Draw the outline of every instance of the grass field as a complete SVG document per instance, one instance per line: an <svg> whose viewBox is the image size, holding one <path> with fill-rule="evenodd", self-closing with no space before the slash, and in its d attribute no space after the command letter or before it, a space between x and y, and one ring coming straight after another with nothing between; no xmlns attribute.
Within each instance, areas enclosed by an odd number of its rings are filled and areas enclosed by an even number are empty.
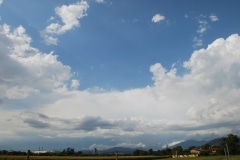
<svg viewBox="0 0 240 160"><path fill-rule="evenodd" d="M173 158L168 158L153 156L119 156L118 159L121 160L225 160L227 159L223 156L208 156L204 157L188 158L177 158L179 159ZM116 160L116 157L114 156L77 156L79 157L71 156L30 156L29 160ZM0 156L0 160L26 160L26 156L9 156L5 155L7 156ZM240 160L240 155L236 155L238 156L230 156L230 160Z"/></svg>
<svg viewBox="0 0 240 160"><path fill-rule="evenodd" d="M30 155L29 160L116 160L116 156L31 156ZM118 159L121 160L155 160L159 159L163 160L165 158L162 156L118 156ZM0 156L0 160L26 160L26 156L9 156L5 155L7 156Z"/></svg>
<svg viewBox="0 0 240 160"><path fill-rule="evenodd" d="M163 160L225 160L227 159L223 156L206 156L202 157L190 158L181 158L175 159L177 158L172 159L174 158L162 159ZM240 160L240 155L235 155L237 156L230 156L230 160Z"/></svg>

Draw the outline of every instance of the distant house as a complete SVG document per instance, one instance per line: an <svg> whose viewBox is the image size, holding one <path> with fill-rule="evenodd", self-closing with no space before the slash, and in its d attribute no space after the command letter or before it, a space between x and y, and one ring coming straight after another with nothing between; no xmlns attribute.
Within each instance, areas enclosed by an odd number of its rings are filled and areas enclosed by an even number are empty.
<svg viewBox="0 0 240 160"><path fill-rule="evenodd" d="M206 150L199 148L194 148L190 150L191 155L192 154L199 155L206 152Z"/></svg>
<svg viewBox="0 0 240 160"><path fill-rule="evenodd" d="M190 151L191 154L199 155L202 154L210 153L215 154L217 153L218 148L214 148L210 147L211 148L204 150L206 149L198 148L194 148L191 150Z"/></svg>
<svg viewBox="0 0 240 160"><path fill-rule="evenodd" d="M209 152L215 154L216 154L219 148L215 147L212 147L208 149Z"/></svg>

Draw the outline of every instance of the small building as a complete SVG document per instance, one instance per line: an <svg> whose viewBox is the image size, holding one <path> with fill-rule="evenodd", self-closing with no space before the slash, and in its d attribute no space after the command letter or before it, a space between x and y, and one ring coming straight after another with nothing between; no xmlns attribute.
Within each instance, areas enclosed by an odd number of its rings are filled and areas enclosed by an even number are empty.
<svg viewBox="0 0 240 160"><path fill-rule="evenodd" d="M209 152L213 154L216 154L219 148L213 147L212 147L208 149Z"/></svg>
<svg viewBox="0 0 240 160"><path fill-rule="evenodd" d="M211 148L204 150L206 149L198 148L194 148L191 150L190 151L191 154L199 155L202 154L216 154L218 149L219 148L213 147L209 147Z"/></svg>
<svg viewBox="0 0 240 160"><path fill-rule="evenodd" d="M194 148L190 150L190 153L195 155L199 155L203 153L206 153L207 151L203 149L199 148Z"/></svg>

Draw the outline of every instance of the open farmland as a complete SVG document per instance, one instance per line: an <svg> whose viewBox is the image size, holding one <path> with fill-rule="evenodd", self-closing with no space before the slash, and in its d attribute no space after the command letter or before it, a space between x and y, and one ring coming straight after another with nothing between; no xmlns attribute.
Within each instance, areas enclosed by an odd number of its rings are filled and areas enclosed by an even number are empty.
<svg viewBox="0 0 240 160"><path fill-rule="evenodd" d="M202 156L204 157L189 158L177 158L179 159L175 158L171 158L163 159L164 160L228 160L223 156ZM230 160L240 160L240 155L236 155L234 156L230 156Z"/></svg>
<svg viewBox="0 0 240 160"><path fill-rule="evenodd" d="M118 159L121 160L160 160L158 159L165 160L225 160L227 159L223 156L208 156L192 158L177 158L179 159L173 158L169 158L158 156L119 156ZM116 156L32 156L28 159L31 160L116 160ZM26 156L10 156L4 155L6 156L0 156L0 160L26 160ZM237 156L231 156L230 159L233 160L240 160L240 155L235 155Z"/></svg>
<svg viewBox="0 0 240 160"><path fill-rule="evenodd" d="M29 160L116 160L116 156L31 156L30 155ZM162 159L166 159L166 156L118 156L118 159L127 160L151 160ZM26 156L9 156L5 155L7 156L0 156L0 160L26 160Z"/></svg>

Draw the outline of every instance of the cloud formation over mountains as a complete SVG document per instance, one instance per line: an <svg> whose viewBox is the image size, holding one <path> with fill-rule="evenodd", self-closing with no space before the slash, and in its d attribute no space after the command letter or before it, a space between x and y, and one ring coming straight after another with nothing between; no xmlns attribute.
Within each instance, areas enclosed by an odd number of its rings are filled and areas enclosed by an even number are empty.
<svg viewBox="0 0 240 160"><path fill-rule="evenodd" d="M207 48L203 48L193 52L189 60L183 61L184 75L178 75L178 68L172 67L169 71L160 63L153 64L150 68L153 83L143 88L137 88L120 91L116 90L96 92L92 89L86 90L76 90L80 82L74 78L71 68L58 60L57 53L44 53L38 49L31 46L32 39L26 32L24 27L20 26L16 28L12 28L6 24L0 25L0 93L1 127L6 129L0 133L1 137L21 136L18 133L26 132L45 137L60 138L76 138L93 137L115 139L127 139L131 138L136 141L130 143L142 144L144 140L143 136L169 134L183 139L189 138L198 134L224 134L233 131L238 125L240 112L239 108L240 86L240 36L236 34L232 34L227 39L220 38L209 44ZM62 18L63 25L58 24L52 29L47 28L45 33L50 35L55 34L62 34L71 28L79 25L78 19L83 17L88 6L81 1L75 6L63 6L56 9L56 13ZM76 19L70 19L71 23L68 23L67 17L63 17L63 12L68 14L68 7L76 7L76 12L70 14L76 15Z"/></svg>

